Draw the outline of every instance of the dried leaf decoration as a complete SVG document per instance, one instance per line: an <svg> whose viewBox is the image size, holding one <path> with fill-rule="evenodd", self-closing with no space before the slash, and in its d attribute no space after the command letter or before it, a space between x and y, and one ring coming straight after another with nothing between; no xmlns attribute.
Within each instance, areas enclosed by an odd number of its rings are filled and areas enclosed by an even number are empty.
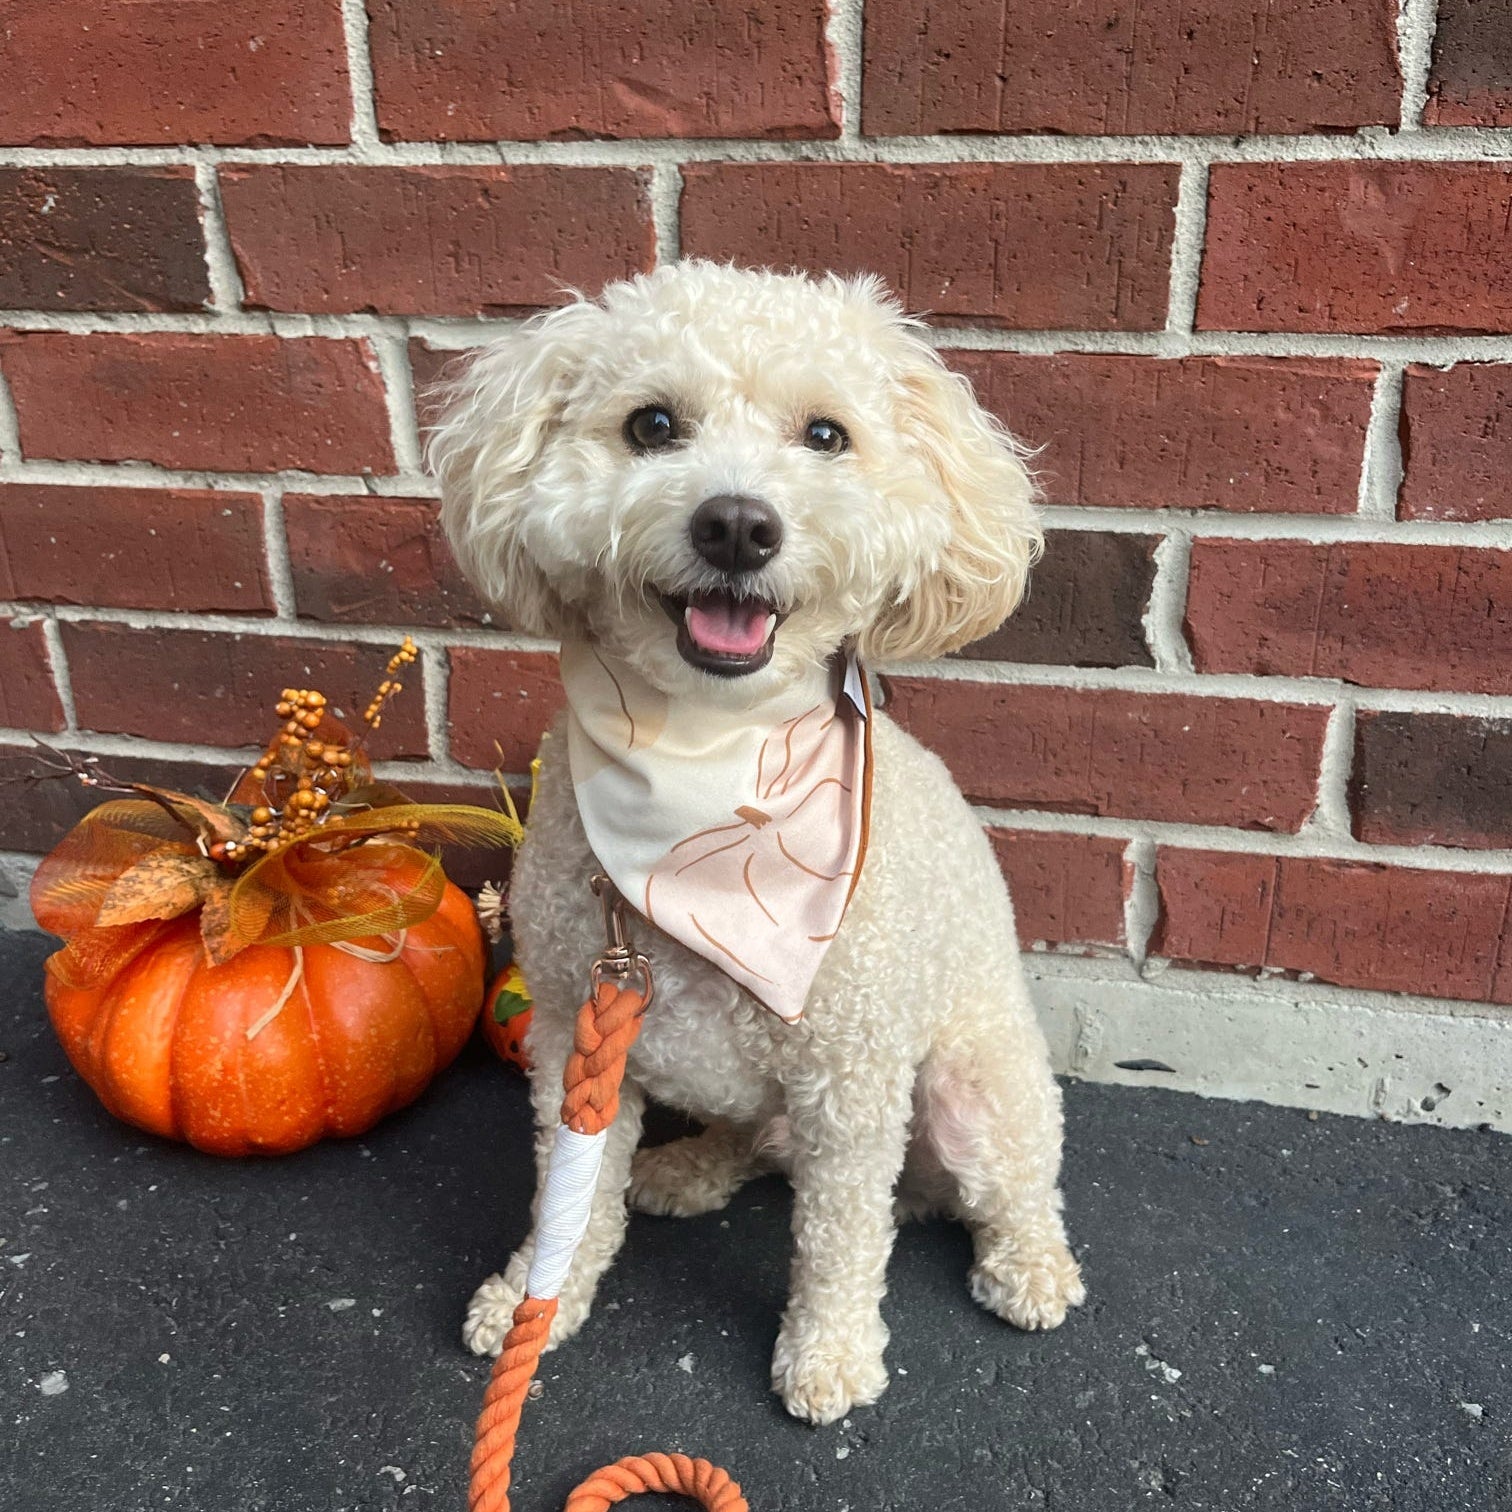
<svg viewBox="0 0 1512 1512"><path fill-rule="evenodd" d="M106 801L84 817L37 869L31 903L39 924L67 942L48 962L48 969L71 986L99 987L151 943L167 922L199 908L201 936L210 961L220 965L252 945L291 947L395 936L429 918L440 904L447 882L435 847L445 843L513 847L524 835L517 813L459 804L414 804L392 785L374 781L362 746L330 712L321 693L285 688L276 709L284 724L224 804L141 784L115 784L140 796ZM377 728L385 702L401 689L400 673L418 654L408 638L363 717L368 729ZM90 785L102 785L100 774L90 771Z"/></svg>
<svg viewBox="0 0 1512 1512"><path fill-rule="evenodd" d="M114 926L175 918L200 905L219 878L218 867L207 858L167 848L151 853L124 872L109 886L95 919L98 926Z"/></svg>
<svg viewBox="0 0 1512 1512"><path fill-rule="evenodd" d="M221 878L206 897L201 907L200 920L201 938L208 958L214 965L223 965L243 947L231 927L229 903L233 885L229 879Z"/></svg>

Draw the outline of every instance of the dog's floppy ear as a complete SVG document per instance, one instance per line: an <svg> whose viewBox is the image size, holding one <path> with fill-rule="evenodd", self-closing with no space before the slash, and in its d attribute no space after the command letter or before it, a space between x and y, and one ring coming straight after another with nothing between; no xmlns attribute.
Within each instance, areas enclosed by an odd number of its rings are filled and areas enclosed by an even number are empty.
<svg viewBox="0 0 1512 1512"><path fill-rule="evenodd" d="M871 660L928 660L958 649L995 629L1022 600L1029 568L1044 544L1036 508L1036 489L1025 462L1026 451L977 403L968 379L947 369L933 350L911 335L905 338L910 351L897 378L900 386L898 422L903 438L919 458L947 521L948 536L939 557L861 639L860 652Z"/></svg>
<svg viewBox="0 0 1512 1512"><path fill-rule="evenodd" d="M436 392L442 413L427 442L427 460L442 488L442 519L452 550L464 572L489 604L500 609L512 627L530 634L557 636L567 629L570 615L529 550L523 506L547 443L557 424L590 330L603 316L595 305L581 301L538 317L497 339L473 356L460 376Z"/></svg>

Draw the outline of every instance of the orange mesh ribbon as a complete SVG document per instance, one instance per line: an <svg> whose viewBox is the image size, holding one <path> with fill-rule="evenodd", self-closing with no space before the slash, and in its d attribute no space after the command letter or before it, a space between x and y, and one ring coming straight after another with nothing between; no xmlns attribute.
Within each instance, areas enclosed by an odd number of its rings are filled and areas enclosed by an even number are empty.
<svg viewBox="0 0 1512 1512"><path fill-rule="evenodd" d="M522 831L515 817L476 806L408 803L390 789L369 787L349 796L306 836L258 858L239 870L210 859L209 845L246 834L246 818L234 805L217 806L180 794L150 789L152 797L112 800L89 812L40 865L32 883L31 904L39 925L66 942L48 961L48 969L68 986L92 988L103 986L154 940L169 921L198 908L207 953L218 965L252 944L291 946L331 943L398 933L429 918L439 905L447 882L438 855L423 847L446 843L517 845Z"/></svg>

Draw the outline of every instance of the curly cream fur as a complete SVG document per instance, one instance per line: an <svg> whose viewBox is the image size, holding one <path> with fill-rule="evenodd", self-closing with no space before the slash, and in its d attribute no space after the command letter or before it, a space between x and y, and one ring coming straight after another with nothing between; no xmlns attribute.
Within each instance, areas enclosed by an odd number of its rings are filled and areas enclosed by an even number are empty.
<svg viewBox="0 0 1512 1512"><path fill-rule="evenodd" d="M457 384L432 448L452 544L476 585L519 628L590 633L667 690L738 702L852 641L875 658L938 656L991 629L1017 603L1040 538L1024 456L873 282L747 272L690 261L544 315L485 351ZM1019 962L1010 901L985 836L940 762L880 713L875 718L872 837L861 881L798 1025L784 1025L702 958L642 923L638 943L655 961L658 997L635 1048L587 1237L562 1296L554 1341L578 1328L624 1235L627 1202L667 1215L711 1211L766 1164L786 1168L795 1189L792 1286L773 1358L773 1384L793 1414L824 1423L876 1398L886 1384L880 1307L902 1173L904 1210L946 1209L967 1221L976 1242L970 1289L981 1304L1022 1328L1053 1328L1084 1295L1059 1215L1060 1101ZM597 868L581 828L560 738L548 758L511 892L517 946L538 1005L530 1039L542 1170L586 966L603 942L588 879ZM787 611L770 665L742 679L714 679L682 662L656 592L707 587L708 571L688 544L688 518L701 500L716 493L759 494L782 514L785 544L752 587ZM496 1352L522 1289L530 1240L500 1275L485 1280L468 1310L464 1338L478 1352ZM685 445L636 457L621 437L626 414L652 401L672 406L690 427ZM708 1122L702 1137L635 1155L646 1094ZM821 456L795 443L816 414L844 424L853 444L843 456Z"/></svg>

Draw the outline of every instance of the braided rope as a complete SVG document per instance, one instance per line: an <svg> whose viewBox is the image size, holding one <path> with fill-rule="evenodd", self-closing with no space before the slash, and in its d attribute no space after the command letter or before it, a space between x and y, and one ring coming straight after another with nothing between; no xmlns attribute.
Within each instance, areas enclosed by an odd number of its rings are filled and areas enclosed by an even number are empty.
<svg viewBox="0 0 1512 1512"><path fill-rule="evenodd" d="M556 1298L544 1301L526 1297L515 1310L513 1324L492 1372L477 1423L471 1462L469 1512L509 1512L510 1468L523 1406L558 1306Z"/></svg>
<svg viewBox="0 0 1512 1512"><path fill-rule="evenodd" d="M706 1461L679 1454L654 1453L643 1456L629 1456L595 1473L579 1485L568 1498L564 1512L600 1512L632 1495L647 1492L669 1492L689 1496L710 1512L747 1512L747 1503L739 1488L726 1471Z"/></svg>
<svg viewBox="0 0 1512 1512"><path fill-rule="evenodd" d="M557 1300L526 1297L518 1306L489 1381L476 1430L469 1493L469 1512L510 1512L511 1463L524 1403L557 1310ZM563 1124L584 1135L607 1130L617 1112L628 1052L639 1031L649 992L603 979L578 1014L573 1051L564 1070ZM679 1493L698 1501L708 1512L748 1512L746 1501L730 1475L705 1460L657 1453L628 1457L595 1473L571 1493L565 1512L598 1512L643 1490Z"/></svg>

